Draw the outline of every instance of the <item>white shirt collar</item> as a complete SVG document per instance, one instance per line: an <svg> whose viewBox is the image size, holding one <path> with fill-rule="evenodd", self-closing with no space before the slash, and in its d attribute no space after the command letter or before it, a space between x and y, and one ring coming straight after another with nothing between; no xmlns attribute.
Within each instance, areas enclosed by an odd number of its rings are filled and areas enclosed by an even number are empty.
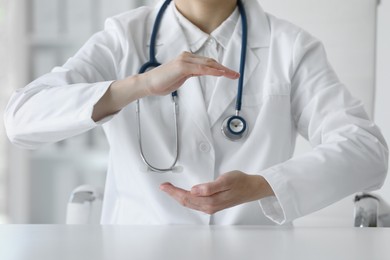
<svg viewBox="0 0 390 260"><path fill-rule="evenodd" d="M220 46L221 45L224 49L226 49L230 39L231 39L240 15L237 7L228 18L217 28L209 35L201 30L195 25L182 15L177 9L174 4L173 7L177 20L181 27L189 45L191 52L196 53L205 43L210 37L214 38Z"/></svg>

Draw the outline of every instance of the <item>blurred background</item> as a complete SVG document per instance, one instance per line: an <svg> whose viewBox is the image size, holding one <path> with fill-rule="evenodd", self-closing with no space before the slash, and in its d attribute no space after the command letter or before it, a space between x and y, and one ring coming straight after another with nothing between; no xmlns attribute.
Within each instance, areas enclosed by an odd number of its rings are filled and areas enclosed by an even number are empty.
<svg viewBox="0 0 390 260"><path fill-rule="evenodd" d="M61 65L79 49L93 33L103 29L105 18L140 6L149 4L153 1L119 0L0 0L0 84L1 108L2 115L12 91L25 85L37 77L50 71L54 66ZM21 150L11 145L7 139L4 131L3 120L1 120L0 137L0 223L65 223L66 204L72 189L81 184L87 183L97 186L104 187L108 148L104 135L100 127L82 135L32 151Z"/></svg>
<svg viewBox="0 0 390 260"><path fill-rule="evenodd" d="M16 89L22 87L39 76L50 71L53 67L62 64L77 51L86 40L95 32L103 28L105 18L142 5L150 5L156 1L116 0L0 0L0 111L2 115L10 95ZM98 128L79 136L32 151L21 150L10 144L6 136L2 120L0 120L0 223L65 223L66 204L70 193L77 186L85 183L104 187L108 148L102 129ZM381 129L389 143L390 139L390 104L387 100L390 96L390 0L372 1L375 5L374 16L374 28L371 41L374 45L374 55L372 68L373 74L372 86L375 90L374 95L366 98L373 104L367 109ZM378 193L390 202L390 180ZM272 1L264 1L264 8L268 11L266 3ZM349 197L347 203L353 204ZM293 0L284 1L291 4Z"/></svg>

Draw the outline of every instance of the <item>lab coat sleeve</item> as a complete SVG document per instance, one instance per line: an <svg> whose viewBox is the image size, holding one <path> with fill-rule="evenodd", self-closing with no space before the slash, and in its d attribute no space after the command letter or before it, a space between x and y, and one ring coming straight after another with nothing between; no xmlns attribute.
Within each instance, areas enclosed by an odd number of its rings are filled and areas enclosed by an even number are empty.
<svg viewBox="0 0 390 260"><path fill-rule="evenodd" d="M110 119L106 118L99 122L95 122L91 119L93 107L104 94L117 76L118 65L122 56L122 45L120 39L125 38L120 36L120 26L116 25L115 21L108 19L104 30L96 34L71 58L61 67L54 68L51 72L39 78L23 88L16 90L10 99L6 109L4 118L7 134L12 143L18 146L29 149L37 148L43 144L55 142L85 132Z"/></svg>
<svg viewBox="0 0 390 260"><path fill-rule="evenodd" d="M274 190L275 196L260 201L264 213L272 220L280 224L285 223L323 208L347 196L360 191L368 191L380 188L384 182L388 165L388 149L385 141L379 130L369 118L364 109L363 103L353 97L340 82L329 64L322 44L307 33L302 31L298 35L294 46L291 79L291 103L292 115L298 131L302 135L311 143L313 150L301 156L294 158L265 170L262 174Z"/></svg>

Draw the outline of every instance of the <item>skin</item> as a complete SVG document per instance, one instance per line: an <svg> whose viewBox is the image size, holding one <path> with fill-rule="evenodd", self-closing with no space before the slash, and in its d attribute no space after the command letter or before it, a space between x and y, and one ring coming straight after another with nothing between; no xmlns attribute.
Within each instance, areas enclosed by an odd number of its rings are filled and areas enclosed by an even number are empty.
<svg viewBox="0 0 390 260"><path fill-rule="evenodd" d="M232 171L222 175L212 182L196 185L189 191L176 187L170 183L164 183L160 185L160 189L167 193L183 206L209 214L213 214L224 209L229 208L244 203L258 200L265 197L273 195L272 189L263 177L256 175L249 175L239 171Z"/></svg>
<svg viewBox="0 0 390 260"><path fill-rule="evenodd" d="M227 19L237 6L237 1L235 0L175 0L176 7L183 15L195 25L203 31L209 34L220 25L223 21Z"/></svg>
<svg viewBox="0 0 390 260"><path fill-rule="evenodd" d="M107 91L94 107L92 119L97 122L105 117L117 112L135 100L149 96L162 96L167 95L180 88L188 78L207 75L209 76L224 77L234 80L239 79L239 73L228 68L212 59L184 52L173 60L143 74L130 76L124 79L113 82ZM262 176L249 174L239 171L232 171L223 174L214 181L197 185L188 191L169 183L160 184L160 189L183 206L209 214L244 203L261 199L265 197L274 195L272 188ZM179 11L202 30L209 33L219 26L234 10L236 5L236 0L174 0Z"/></svg>

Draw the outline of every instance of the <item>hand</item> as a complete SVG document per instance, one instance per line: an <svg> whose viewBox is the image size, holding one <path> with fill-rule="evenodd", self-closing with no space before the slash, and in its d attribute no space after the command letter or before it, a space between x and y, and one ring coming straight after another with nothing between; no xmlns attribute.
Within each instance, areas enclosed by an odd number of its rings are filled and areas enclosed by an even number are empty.
<svg viewBox="0 0 390 260"><path fill-rule="evenodd" d="M211 76L223 76L232 79L238 79L240 74L220 64L212 59L192 54L188 52L184 52L173 60L169 62L140 75L143 79L146 95L167 95L177 90L185 81L191 77L208 75Z"/></svg>
<svg viewBox="0 0 390 260"><path fill-rule="evenodd" d="M274 195L272 189L266 180L262 176L245 174L239 171L232 171L221 176L212 182L197 185L193 187L190 192L174 186L170 183L164 183L160 185L160 189L167 193L176 200L183 206L209 214L213 214L221 210L235 206L244 203L257 200L269 196Z"/></svg>
<svg viewBox="0 0 390 260"><path fill-rule="evenodd" d="M96 103L92 114L92 118L95 122L99 121L105 117L118 111L133 101L149 95L166 95L171 93L178 89L188 78L196 76L208 75L213 76L223 76L231 79L235 79L239 78L239 73L231 70L212 59L192 54L188 52L184 52L174 60L160 66L142 74L133 75L122 80L118 80L112 83L110 87L100 100Z"/></svg>

